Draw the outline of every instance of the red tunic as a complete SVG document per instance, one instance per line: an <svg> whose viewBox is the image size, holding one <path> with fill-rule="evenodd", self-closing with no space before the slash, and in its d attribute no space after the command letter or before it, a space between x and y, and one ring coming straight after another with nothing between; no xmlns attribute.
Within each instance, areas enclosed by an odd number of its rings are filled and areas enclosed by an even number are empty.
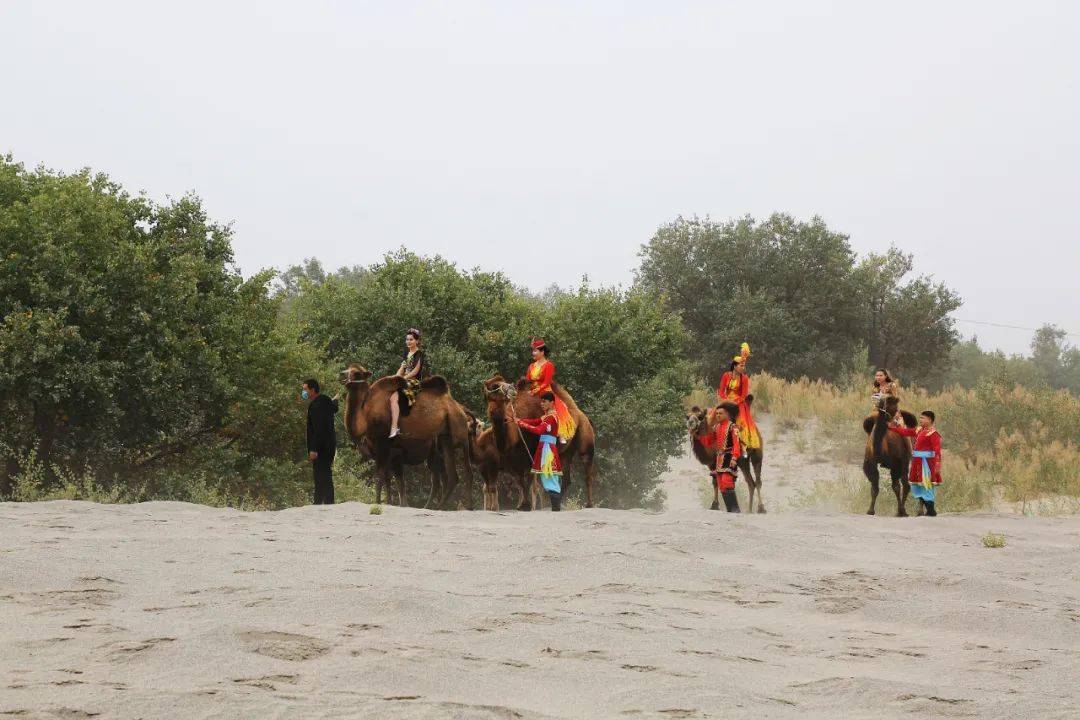
<svg viewBox="0 0 1080 720"><path fill-rule="evenodd" d="M931 472L933 485L940 485L942 481L941 476L941 435L934 427L928 430L909 428L890 424L889 429L903 436L915 438L913 449L917 451L930 451L934 452L934 457L927 459ZM909 483L922 484L922 458L913 458L909 470Z"/></svg>
<svg viewBox="0 0 1080 720"><path fill-rule="evenodd" d="M738 432L729 432L732 424L730 420L725 420L718 424L715 431L713 443L717 450L717 464L716 471L721 472L733 472L730 466L730 460L737 459L741 456L741 446Z"/></svg>
<svg viewBox="0 0 1080 720"><path fill-rule="evenodd" d="M534 419L518 419L517 424L526 431L539 436L541 440L533 457L533 471L537 473L561 474L562 470L561 463L557 447L557 442L559 423L556 413L552 412L542 417ZM556 438L550 442L545 442L544 437ZM545 446L549 446L549 452L545 452Z"/></svg>

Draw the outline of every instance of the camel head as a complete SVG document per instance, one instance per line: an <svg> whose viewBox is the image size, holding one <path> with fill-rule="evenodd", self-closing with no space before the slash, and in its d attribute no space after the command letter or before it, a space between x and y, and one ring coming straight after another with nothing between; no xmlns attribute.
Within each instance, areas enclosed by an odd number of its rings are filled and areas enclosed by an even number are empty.
<svg viewBox="0 0 1080 720"><path fill-rule="evenodd" d="M497 373L482 383L487 404L488 416L493 418L494 414L502 414L507 402L512 402L517 393L516 388L505 380L501 374Z"/></svg>
<svg viewBox="0 0 1080 720"><path fill-rule="evenodd" d="M342 384L349 388L356 387L361 383L368 382L373 374L358 363L352 362L346 368L339 373L339 379Z"/></svg>
<svg viewBox="0 0 1080 720"><path fill-rule="evenodd" d="M344 421L350 436L357 442L362 442L366 432L366 420L360 410L366 401L370 391L370 379L373 374L358 363L351 363L339 373L339 380L345 388L345 414ZM357 447L361 454L368 454L364 451L371 449L366 446L362 447L358 443Z"/></svg>
<svg viewBox="0 0 1080 720"><path fill-rule="evenodd" d="M695 406L686 414L685 425L691 436L697 435L699 429L703 424L707 424L706 420L707 416L707 411Z"/></svg>

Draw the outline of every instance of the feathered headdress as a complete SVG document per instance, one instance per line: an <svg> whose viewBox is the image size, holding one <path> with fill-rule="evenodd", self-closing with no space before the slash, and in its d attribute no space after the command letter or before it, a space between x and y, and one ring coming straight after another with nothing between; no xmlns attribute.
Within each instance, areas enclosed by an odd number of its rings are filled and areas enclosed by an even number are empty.
<svg viewBox="0 0 1080 720"><path fill-rule="evenodd" d="M733 357L733 361L739 363L743 363L747 360L750 355L750 348L747 342L742 342L740 349L740 354Z"/></svg>

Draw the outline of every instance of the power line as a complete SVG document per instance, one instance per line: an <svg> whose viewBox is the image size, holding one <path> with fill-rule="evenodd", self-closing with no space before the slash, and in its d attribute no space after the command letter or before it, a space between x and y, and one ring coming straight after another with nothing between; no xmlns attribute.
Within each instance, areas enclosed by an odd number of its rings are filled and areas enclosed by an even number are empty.
<svg viewBox="0 0 1080 720"><path fill-rule="evenodd" d="M1037 331L1040 328L1034 328L997 323L964 319L960 318L953 318L959 322L1009 329L1022 330L1033 332ZM1068 332L1066 330L1065 335L1073 337L1080 337L1080 333Z"/></svg>

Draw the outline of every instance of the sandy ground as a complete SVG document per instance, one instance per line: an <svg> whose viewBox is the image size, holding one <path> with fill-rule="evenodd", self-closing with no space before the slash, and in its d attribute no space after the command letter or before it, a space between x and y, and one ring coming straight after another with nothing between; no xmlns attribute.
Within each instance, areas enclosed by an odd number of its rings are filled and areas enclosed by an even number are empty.
<svg viewBox="0 0 1080 720"><path fill-rule="evenodd" d="M392 508L375 517L360 503L255 514L174 503L112 507L72 501L0 506L0 718L863 718L1077 718L1080 706L1080 520L988 515L907 518L785 513L729 515L700 509L676 488L672 475L672 509L661 514L600 510L554 513L440 513ZM985 549L979 539L989 530L1006 533L1005 549Z"/></svg>
<svg viewBox="0 0 1080 720"><path fill-rule="evenodd" d="M169 503L117 506L55 502L0 506L0 717L395 717L408 718L673 717L880 717L1076 718L1080 694L1075 683L1080 667L1080 520L977 516L906 519L858 516L740 515L693 510L657 514L597 510L535 514L437 513L391 508L377 517L358 504L254 514ZM984 549L979 539L988 529L1007 533L1006 549Z"/></svg>

